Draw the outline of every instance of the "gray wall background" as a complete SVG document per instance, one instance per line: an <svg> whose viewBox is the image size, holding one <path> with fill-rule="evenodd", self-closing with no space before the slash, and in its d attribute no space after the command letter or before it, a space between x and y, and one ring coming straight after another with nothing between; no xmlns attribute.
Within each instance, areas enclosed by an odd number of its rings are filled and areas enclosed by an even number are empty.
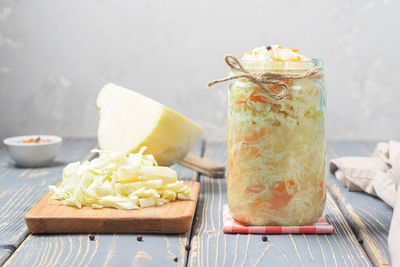
<svg viewBox="0 0 400 267"><path fill-rule="evenodd" d="M40 133L57 134L66 137L96 137L98 115L95 106L96 95L105 83L112 82L130 88L164 103L200 123L205 129L204 137L211 139L224 139L226 135L226 85L222 84L211 88L206 87L206 81L225 76L228 72L222 57L228 53L240 56L246 51L258 46L276 43L300 49L305 55L324 59L328 89L328 139L400 139L399 109L400 87L398 78L400 71L400 1L390 0L291 0L269 1L204 0L200 1L170 0L139 0L135 1L75 0L0 0L0 138L13 135Z"/></svg>

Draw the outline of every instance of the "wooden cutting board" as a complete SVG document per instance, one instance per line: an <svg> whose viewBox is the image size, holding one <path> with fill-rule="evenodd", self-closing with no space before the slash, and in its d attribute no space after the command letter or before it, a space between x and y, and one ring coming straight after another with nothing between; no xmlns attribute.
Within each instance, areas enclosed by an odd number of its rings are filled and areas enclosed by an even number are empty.
<svg viewBox="0 0 400 267"><path fill-rule="evenodd" d="M183 181L186 185L192 188L192 195L190 200L179 200L157 207L151 207L133 210L120 210L112 208L94 209L87 207L79 208L61 205L58 205L56 200L49 202L50 193L44 196L25 216L26 223L29 230L32 234L40 233L163 233L167 234L187 232L191 227L196 207L200 186L199 182L193 181Z"/></svg>

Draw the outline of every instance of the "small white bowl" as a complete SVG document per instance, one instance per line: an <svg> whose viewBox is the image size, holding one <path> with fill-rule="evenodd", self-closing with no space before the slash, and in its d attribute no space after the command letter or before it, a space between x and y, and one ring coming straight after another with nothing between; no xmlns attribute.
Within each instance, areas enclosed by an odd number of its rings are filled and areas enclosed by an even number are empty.
<svg viewBox="0 0 400 267"><path fill-rule="evenodd" d="M22 167L42 167L47 166L53 161L59 150L62 144L62 138L58 136L46 135L28 135L26 136L19 136L7 138L3 140L3 144L4 143L11 158L15 161L15 165ZM51 140L46 143L25 143L24 140L35 139L39 137L43 140L46 139Z"/></svg>

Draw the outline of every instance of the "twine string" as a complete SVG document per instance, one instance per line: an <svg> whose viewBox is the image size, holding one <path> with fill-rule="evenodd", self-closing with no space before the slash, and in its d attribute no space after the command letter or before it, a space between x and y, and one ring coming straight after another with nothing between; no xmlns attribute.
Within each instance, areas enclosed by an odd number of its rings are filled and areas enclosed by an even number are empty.
<svg viewBox="0 0 400 267"><path fill-rule="evenodd" d="M224 59L226 63L231 70L241 73L240 74L232 75L228 77L221 79L214 80L208 83L208 87L218 83L236 79L246 79L253 83L258 85L268 96L276 100L280 100L284 98L289 95L288 85L281 80L290 80L308 78L321 78L322 74L318 72L318 67L312 68L303 73L298 74L284 73L269 72L257 73L252 73L247 70L235 56L231 55L226 55ZM268 90L264 85L276 85L282 89L277 92Z"/></svg>

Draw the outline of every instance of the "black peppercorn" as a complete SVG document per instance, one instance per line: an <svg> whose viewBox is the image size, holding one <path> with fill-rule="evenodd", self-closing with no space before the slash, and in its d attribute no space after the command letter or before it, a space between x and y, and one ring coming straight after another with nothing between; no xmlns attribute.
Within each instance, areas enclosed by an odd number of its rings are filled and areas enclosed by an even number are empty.
<svg viewBox="0 0 400 267"><path fill-rule="evenodd" d="M265 235L262 236L262 241L266 242L268 239L269 238Z"/></svg>
<svg viewBox="0 0 400 267"><path fill-rule="evenodd" d="M272 49L272 47L271 46L267 46L266 48L268 51Z"/></svg>
<svg viewBox="0 0 400 267"><path fill-rule="evenodd" d="M95 236L93 234L89 234L89 238L91 241L95 240Z"/></svg>
<svg viewBox="0 0 400 267"><path fill-rule="evenodd" d="M189 244L188 243L185 247L185 248L187 251L191 250L191 245Z"/></svg>
<svg viewBox="0 0 400 267"><path fill-rule="evenodd" d="M178 257L175 256L174 259L175 262L178 262Z"/></svg>
<svg viewBox="0 0 400 267"><path fill-rule="evenodd" d="M143 238L142 235L138 235L136 239L138 240L136 241L142 241Z"/></svg>

